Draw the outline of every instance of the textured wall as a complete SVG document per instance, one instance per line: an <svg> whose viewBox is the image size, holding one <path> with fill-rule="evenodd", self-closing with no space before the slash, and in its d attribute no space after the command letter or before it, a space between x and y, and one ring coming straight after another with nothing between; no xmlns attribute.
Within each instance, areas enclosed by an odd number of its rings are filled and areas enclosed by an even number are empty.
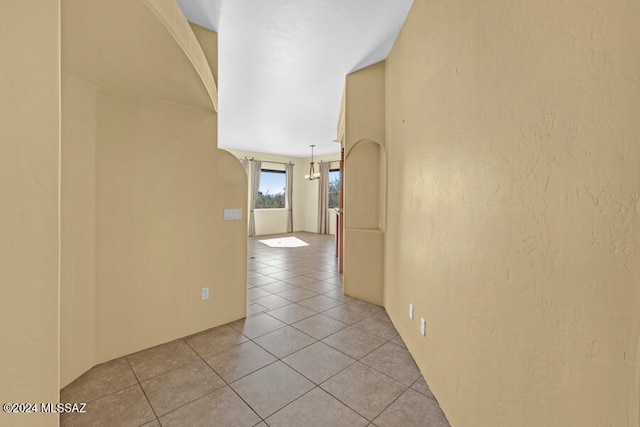
<svg viewBox="0 0 640 427"><path fill-rule="evenodd" d="M216 148L216 115L211 112L116 92L99 90L97 94L97 131L96 168L97 288L96 292L98 357L101 362L244 317L246 300L246 245L244 221L223 221L224 208L243 208L246 198L246 178L238 161L230 154ZM210 299L200 301L201 287L210 287Z"/></svg>
<svg viewBox="0 0 640 427"><path fill-rule="evenodd" d="M640 55L640 3L633 1L441 1L416 0L386 64L386 94L388 177L386 256L386 307L453 426L637 426L639 401L640 235ZM406 313L408 304L415 303L417 316L427 318L427 336L419 336L419 321L410 322Z"/></svg>
<svg viewBox="0 0 640 427"><path fill-rule="evenodd" d="M375 140L384 146L385 138L385 62L378 62L346 76L344 99L345 123L345 158L355 144L364 139Z"/></svg>
<svg viewBox="0 0 640 427"><path fill-rule="evenodd" d="M61 259L60 322L60 365L61 387L65 386L84 372L96 364L96 337L95 333L96 237L95 186L96 176L96 88L67 73L62 74L62 110L61 191Z"/></svg>
<svg viewBox="0 0 640 427"><path fill-rule="evenodd" d="M201 47L212 74L215 83L218 81L218 33L217 33L193 23L189 22L190 27L197 39Z"/></svg>
<svg viewBox="0 0 640 427"><path fill-rule="evenodd" d="M61 332L61 381L64 385L95 364L244 317L246 300L246 238L242 221L223 221L223 209L242 207L246 198L246 178L236 158L217 148L217 123L215 87L216 61L208 62L195 35L173 0L147 2L121 0L100 5L70 0L63 2L62 66L65 71L63 89L62 235ZM197 27L198 37L211 58L215 56L217 35ZM200 299L201 287L210 287L210 298L204 302Z"/></svg>
<svg viewBox="0 0 640 427"><path fill-rule="evenodd" d="M0 115L0 325L2 332L0 343L0 402L57 402L59 394L58 356L59 230L60 116L60 44L59 40L60 8L58 0L42 0L35 8L32 2L8 1L0 2ZM50 414L8 414L1 412L0 426L58 426L58 417Z"/></svg>
<svg viewBox="0 0 640 427"><path fill-rule="evenodd" d="M386 207L385 102L385 62L380 62L350 74L346 78L344 97L344 152L345 156L344 187L344 245L343 249L344 279L344 290L345 294L379 305L384 305L384 239Z"/></svg>

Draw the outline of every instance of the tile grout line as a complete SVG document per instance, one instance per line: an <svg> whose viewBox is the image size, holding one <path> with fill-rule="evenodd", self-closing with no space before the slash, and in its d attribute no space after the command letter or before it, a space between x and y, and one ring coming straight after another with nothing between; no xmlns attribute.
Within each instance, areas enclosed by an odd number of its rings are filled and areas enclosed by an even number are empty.
<svg viewBox="0 0 640 427"><path fill-rule="evenodd" d="M278 360L311 383L315 386L310 390L304 393L282 407L272 414L269 415L269 417L274 415L283 410L288 406L292 404L296 401L317 388L325 392L327 391L320 387L320 384L316 384L316 383L302 373L297 370L292 366L287 363L284 359L313 345L317 343L322 343L321 339L318 339L309 335L303 331L292 325L298 322L323 313L323 312L333 308L338 307L345 304L345 302L337 301L341 303L334 307L321 311L316 312L315 310L311 309L315 314L299 319L291 323L284 322L284 323L307 336L311 337L315 341L299 349L280 358L278 356L274 355ZM358 361L345 353L339 352L353 360L349 365L340 370L330 377L325 380L326 381L341 372L349 366L350 366ZM350 409L367 421L370 421L365 417L364 417L352 408L351 408L339 399L336 398L336 400ZM312 297L292 302L306 308L310 308L300 304L299 302L324 294L317 294ZM274 309L269 309L263 313L269 315L271 316L269 317L276 318L268 312L289 306L290 304L285 306ZM337 321L344 324L346 329L349 325L345 323L327 316L327 317ZM306 289L300 286L293 284L292 285L299 289ZM255 344L263 348L260 344L256 342ZM271 354L273 354L266 349L263 349ZM287 281L285 279L280 281ZM317 283L317 281L311 283ZM278 320L282 321L282 320L275 318ZM328 344L323 343L324 345ZM329 346L327 347L334 348ZM333 350L340 351L335 349ZM280 329L276 329L275 331ZM329 336L333 334L327 335ZM323 339L327 337L321 338Z"/></svg>
<svg viewBox="0 0 640 427"><path fill-rule="evenodd" d="M232 384L228 382L199 354L187 341L187 344L214 373L224 382L225 386L229 388L235 395L253 411L260 420L259 422L254 425L261 424L264 420L255 410L250 404L243 399L231 385ZM218 390L222 389L223 387L212 391L186 404L180 407L186 406L186 405L202 398L208 395L213 393ZM234 382L245 377L241 377L232 382ZM247 342L251 341L250 338ZM271 363L269 364L275 363L275 361ZM177 407L174 411L178 409ZM257 370L252 372L256 372ZM229 347L232 348L234 347ZM227 350L222 350L225 351ZM251 374L246 374L249 375Z"/></svg>
<svg viewBox="0 0 640 427"><path fill-rule="evenodd" d="M148 404L152 411L155 416L155 418L158 422L160 425L159 417L149 399L143 387L139 378L129 360L128 357L125 357L130 368L133 373L140 388ZM143 425L149 422L153 421L154 420L150 420L140 425Z"/></svg>
<svg viewBox="0 0 640 427"><path fill-rule="evenodd" d="M345 324L347 326L339 331L337 331L321 339L316 341L316 342L320 342L341 353L353 359L354 361L344 368L334 374L321 383L317 384L310 379L305 376L302 372L297 371L294 367L289 365L286 361L283 360L284 358L303 350L311 345L315 344L315 342L298 350L280 359L281 361L308 380L313 384L330 394L332 394L320 386L325 383L349 367L353 365L357 362L359 362L382 375L398 383L405 387L403 391L379 413L373 418L375 419L391 405L401 396L409 390L415 382L417 382L421 376L421 375L414 381L408 386L397 379L392 377L361 360L379 349L385 345L389 343L394 344L392 345L397 346L396 344L391 342L398 336L397 331L392 323L392 326L396 332L396 335L390 338L386 338L376 334L363 329L356 325L365 320L380 313L372 312L361 319L351 324L342 321L334 318L325 314L325 312L349 303L350 302L343 302L335 306L319 312L316 314L323 314L328 317ZM342 331L349 327L353 327L363 332L379 338L385 341L382 344L373 349L358 359L354 359L353 357L334 347L331 344L321 341L327 338ZM363 415L351 408L344 402L343 402L335 396L331 395L343 404L353 410L361 416L368 421L373 422L373 420L369 420ZM264 313L268 315L270 311L289 306L291 304L273 309L268 309ZM298 330L291 322L288 325ZM315 315L312 315L305 318L297 320L300 321ZM293 285L301 289L306 289L297 285ZM299 303L305 299L298 301L294 301L294 303ZM286 406L277 411L278 412L283 409L289 405L284 405ZM327 280L325 279L321 279L317 282ZM388 315L385 309L385 314L388 318ZM325 295L323 294L318 294L315 296L321 295ZM283 281L287 279L280 279ZM306 299L313 298L314 297L310 297ZM332 291L326 291L329 292L334 292ZM258 343L255 344L259 345ZM291 404L292 402L288 403Z"/></svg>
<svg viewBox="0 0 640 427"><path fill-rule="evenodd" d="M306 345L295 351L286 355L281 358L271 352L252 339L249 340L253 342L255 342L253 343L259 346L259 347L278 359L278 361L294 353L310 346L320 341L316 339L316 338L294 328L295 329L301 333L315 340L313 343ZM279 330L284 329L284 327L278 329L276 329L266 334L260 336L255 338L259 338L264 336L272 332L275 332ZM286 325L291 327L293 327L290 325Z"/></svg>
<svg viewBox="0 0 640 427"><path fill-rule="evenodd" d="M349 324L333 318L330 316L324 315L330 318L346 325L346 327L327 336L308 345L297 350L277 360L280 361L306 379L314 384L314 388L303 394L268 416L271 416L281 411L291 404L316 388L319 388L353 411L371 424L372 422L399 398L411 388L411 385L408 386L396 379L384 373L362 361L362 359L376 351L396 338L398 335L388 339L364 330L356 325L364 320L379 314L373 311L361 319L352 324ZM334 377L338 375L345 370L357 363L358 361L365 366L392 380L405 387L403 391L372 419L370 420L365 416L338 398L322 387L322 384L324 384ZM354 360L354 361L326 379L319 384L317 384L301 372L300 372L290 365L283 359L300 351L318 342L323 344L337 351ZM353 327L363 332L381 339L385 341L384 342L361 357L356 359L331 345L322 341L327 338L342 331L349 327ZM320 312L315 315L322 314L327 311L349 303L347 302ZM291 324L287 325L299 330ZM265 312L265 314L269 314L270 309ZM257 341L256 344L263 348ZM413 385L420 377L411 384ZM267 349L263 349L271 354ZM388 315L385 309L385 315ZM397 331L392 324L393 329ZM271 331L273 332L282 328ZM391 343L395 346L397 344ZM304 320L303 318L298 321ZM303 333L305 331L299 331ZM277 308L273 310L279 309Z"/></svg>
<svg viewBox="0 0 640 427"><path fill-rule="evenodd" d="M86 400L82 403L92 403L109 396L111 396L117 393L127 389L135 386L137 384L131 384L110 392L104 395L98 397L91 400L85 399ZM105 363L108 363L112 361L107 361L95 366L99 366ZM134 378L135 377L135 373L133 371L130 366L130 368L134 374ZM90 371L88 371L82 374L83 375ZM125 358L126 360L126 356L122 356ZM115 359L113 360L117 360L119 359ZM137 382L137 377L136 380ZM61 400L62 402L62 397Z"/></svg>

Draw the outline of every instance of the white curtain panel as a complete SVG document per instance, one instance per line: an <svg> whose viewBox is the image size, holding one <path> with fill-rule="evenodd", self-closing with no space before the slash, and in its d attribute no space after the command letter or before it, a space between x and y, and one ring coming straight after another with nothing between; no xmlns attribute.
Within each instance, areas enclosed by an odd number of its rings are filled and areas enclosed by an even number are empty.
<svg viewBox="0 0 640 427"><path fill-rule="evenodd" d="M251 160L246 157L242 158L240 158L240 161L243 167L248 178L248 184L251 185L250 176ZM249 219L247 216L247 233L249 233ZM250 210L249 202L247 202L247 208L248 206L247 212L251 211Z"/></svg>
<svg viewBox="0 0 640 427"><path fill-rule="evenodd" d="M261 161L257 160L253 160L251 164L251 170L250 207L249 230L249 236L255 236L256 232L255 227L255 219L254 212L256 205L260 183Z"/></svg>
<svg viewBox="0 0 640 427"><path fill-rule="evenodd" d="M293 163L288 163L285 168L286 174L286 187L285 206L287 210L287 232L289 233L293 232L292 200L293 184Z"/></svg>
<svg viewBox="0 0 640 427"><path fill-rule="evenodd" d="M318 193L318 234L328 234L329 232L328 200L328 190L329 170L330 166L329 162L320 162L320 175Z"/></svg>

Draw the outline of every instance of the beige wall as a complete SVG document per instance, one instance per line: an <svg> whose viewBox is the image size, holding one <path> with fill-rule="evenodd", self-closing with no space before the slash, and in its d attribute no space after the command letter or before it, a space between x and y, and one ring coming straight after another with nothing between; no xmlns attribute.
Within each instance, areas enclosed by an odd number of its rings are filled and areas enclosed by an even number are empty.
<svg viewBox="0 0 640 427"><path fill-rule="evenodd" d="M203 52L212 74L215 83L218 81L218 34L210 30L193 23L189 22L190 27L197 39Z"/></svg>
<svg viewBox="0 0 640 427"><path fill-rule="evenodd" d="M376 229L384 231L384 210L385 190L384 176L385 152L381 145L372 141L366 140L359 143L346 155L345 164L345 229ZM349 124L349 118L346 123Z"/></svg>
<svg viewBox="0 0 640 427"><path fill-rule="evenodd" d="M61 175L61 278L60 305L60 358L61 386L64 386L96 364L95 286L96 282L96 215L95 208L96 196L95 192L96 170L96 91L94 87L64 72L62 78L62 126Z"/></svg>
<svg viewBox="0 0 640 427"><path fill-rule="evenodd" d="M380 305L384 305L384 216L386 167L384 150L380 144L369 140L364 140L352 146L345 159L345 190L344 216L345 220L344 259L344 291L347 295ZM346 116L346 128L348 133L350 118ZM353 79L358 75L352 75Z"/></svg>
<svg viewBox="0 0 640 427"><path fill-rule="evenodd" d="M88 2L84 0L65 0L61 3L63 25L61 33L63 70L96 86L200 108L217 112L217 88L208 62L195 35L174 0L111 0L107 2Z"/></svg>
<svg viewBox="0 0 640 427"><path fill-rule="evenodd" d="M386 241L386 303L389 312L453 426L638 426L639 397L640 265L639 192L640 174L640 83L640 33L638 29L640 2L621 1L456 2L416 0L386 63L386 96L388 167L388 209ZM427 318L427 337L420 337L418 320L408 321L408 303L415 304L417 318Z"/></svg>
<svg viewBox="0 0 640 427"><path fill-rule="evenodd" d="M70 0L64 4L62 100L63 104L62 153L62 222L61 347L62 387L95 364L243 317L246 300L246 241L243 221L223 221L223 209L245 207L247 180L235 157L217 148L217 117L215 106L214 60L207 62L204 55L215 55L216 35L201 28L196 30L207 52L201 51L197 39L174 2L167 0L154 2L148 10L141 2L117 1L89 9L84 2ZM139 33L141 38L121 49L122 39ZM210 299L201 301L201 287L210 287ZM127 17L123 22L104 18L123 15ZM166 61L172 67L158 67ZM100 58L91 56L101 49ZM92 28L86 35L82 28Z"/></svg>
<svg viewBox="0 0 640 427"><path fill-rule="evenodd" d="M344 98L345 124L345 158L357 142L366 139L377 141L384 146L385 138L385 62L379 62L346 76Z"/></svg>
<svg viewBox="0 0 640 427"><path fill-rule="evenodd" d="M228 153L216 149L216 116L206 111L109 91L99 91L97 99L97 178L96 201L97 223L97 330L99 359L106 360L239 318L244 316L246 285L246 244L243 221L223 221L223 209L242 208L246 199L246 179L238 162ZM210 287L210 299L201 302L200 293L202 287Z"/></svg>
<svg viewBox="0 0 640 427"><path fill-rule="evenodd" d="M239 150L227 150L239 158L247 157L265 161L288 162L294 163L293 212L293 219L294 231L317 232L318 181L305 181L304 176L309 170L310 158L303 158L289 157L264 153ZM287 209L259 209L254 212L256 225L256 235L264 235L286 233ZM324 155L314 157L314 162L334 160L339 159L339 153ZM329 212L330 218L330 234L335 234L335 212L332 208ZM284 170L284 165L263 162L262 167L277 170ZM243 212L248 221L248 209ZM335 167L337 168L340 164L334 163ZM316 163L316 171L318 166Z"/></svg>
<svg viewBox="0 0 640 427"><path fill-rule="evenodd" d="M344 97L345 164L344 179L344 290L345 294L379 305L384 305L384 241L386 205L385 105L385 63L377 63L346 76Z"/></svg>
<svg viewBox="0 0 640 427"><path fill-rule="evenodd" d="M58 341L59 244L60 100L59 1L45 1L38 2L38 8L29 2L9 1L0 2L0 94L0 206L0 326L3 332L0 354L0 402L57 402L59 398ZM31 426L58 426L58 417L50 414L5 414L0 414L0 425Z"/></svg>

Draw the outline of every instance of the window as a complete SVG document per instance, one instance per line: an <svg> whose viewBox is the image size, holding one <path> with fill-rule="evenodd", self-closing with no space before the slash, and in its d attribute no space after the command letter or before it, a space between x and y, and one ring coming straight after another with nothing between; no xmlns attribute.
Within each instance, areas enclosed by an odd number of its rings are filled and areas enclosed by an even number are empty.
<svg viewBox="0 0 640 427"><path fill-rule="evenodd" d="M340 180L340 169L332 169L329 171L328 194L328 204L329 208L335 208L339 207L339 202Z"/></svg>
<svg viewBox="0 0 640 427"><path fill-rule="evenodd" d="M261 169L260 184L258 192L258 198L256 202L256 209L280 209L285 208L285 199L286 177L285 171L272 170L268 169Z"/></svg>

